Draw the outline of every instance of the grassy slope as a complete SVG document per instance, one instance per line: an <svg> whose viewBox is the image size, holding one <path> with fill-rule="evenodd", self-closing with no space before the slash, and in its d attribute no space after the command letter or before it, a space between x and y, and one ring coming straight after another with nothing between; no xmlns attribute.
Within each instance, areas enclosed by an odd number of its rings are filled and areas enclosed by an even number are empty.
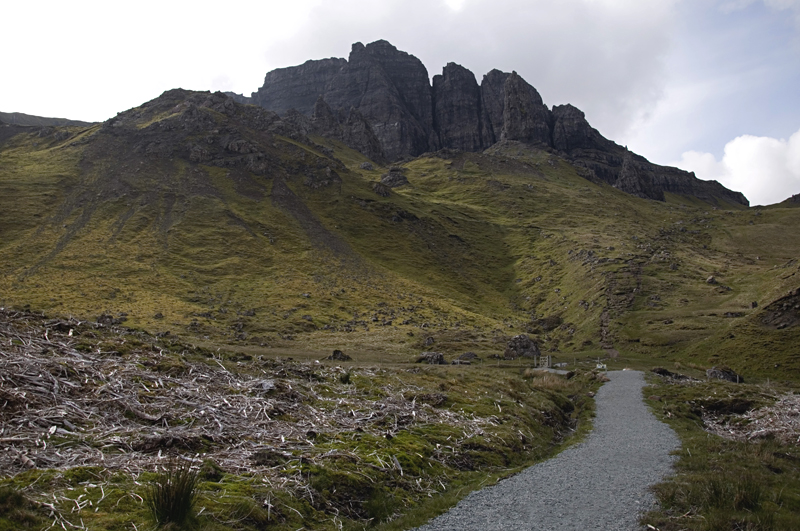
<svg viewBox="0 0 800 531"><path fill-rule="evenodd" d="M642 200L584 180L567 163L551 155L514 144L494 149L491 155L465 154L451 158L423 157L403 165L410 183L385 198L374 193L371 186L385 169L361 170L362 155L323 139L348 168L339 171L341 182L313 190L291 171L299 163L330 164L320 150L283 138L275 142L286 184L306 207L322 238L309 234L308 221L273 201L272 178L188 162L180 157L155 160L128 154L121 143L90 164L80 161L101 136L95 126L61 142L20 134L5 145L0 163L3 303L75 315L127 314L128 324L153 330L168 329L211 339L291 349L302 336L304 348L323 349L340 346L358 350L389 342L401 354L420 346L406 333L424 325L432 336L460 330L466 341L450 341L450 349L498 349L492 338L526 331L536 333L546 348L569 355L601 355L602 312L608 308L608 333L615 349L635 357L667 356L698 364L729 363L750 371L767 371L784 362L779 346L796 339L792 330L764 331L749 304L757 300L762 307L796 285L796 266L781 268L800 251L800 237L789 228L797 225L800 208L747 209L710 205L673 195L664 203ZM144 109L137 128L147 130L175 117L174 112L149 115ZM555 330L542 329L532 320L558 315L563 325ZM712 274L719 280L716 286L704 282Z"/></svg>
<svg viewBox="0 0 800 531"><path fill-rule="evenodd" d="M470 349L482 356L501 353L508 337L523 332L534 335L557 361L587 360L619 352L609 367L678 364L698 370L725 363L748 377L796 380L800 367L798 326L779 330L762 325L763 307L797 287L800 209L787 204L748 209L726 204L712 205L670 194L665 203L642 200L583 179L568 163L550 154L514 144L498 146L489 153L422 157L402 164L409 183L383 198L372 190L386 168L360 169L363 156L335 142L315 137L316 148L278 135L266 149L276 165L270 175L191 162L183 155L147 156L103 135L102 127L70 128L71 138L19 134L0 147L0 304L92 319L105 312L151 332L168 330L196 344L228 352L315 359L337 347L355 357L357 363L402 369L420 350L440 350L449 357ZM143 108L135 128L145 133L182 117L176 110L152 112ZM307 174L333 166L342 181L317 188L306 186ZM276 199L275 187L283 185L297 198L290 208ZM702 483L690 466L678 476L694 486ZM224 126L226 117L206 109L210 119ZM321 146L332 149L337 160L330 159Z"/></svg>

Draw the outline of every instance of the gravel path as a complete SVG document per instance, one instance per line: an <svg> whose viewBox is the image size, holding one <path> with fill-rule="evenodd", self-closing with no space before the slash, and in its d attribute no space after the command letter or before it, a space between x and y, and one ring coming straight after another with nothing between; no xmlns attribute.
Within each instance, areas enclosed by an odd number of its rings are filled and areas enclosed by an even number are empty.
<svg viewBox="0 0 800 531"><path fill-rule="evenodd" d="M484 530L639 530L638 516L655 503L647 488L671 472L673 457L668 454L679 446L679 440L672 430L653 416L643 402L641 392L644 382L643 373L636 371L613 371L608 373L610 380L596 395L597 413L592 431L584 442L568 449L551 459L533 466L495 485L470 494L451 510L418 529L419 531Z"/></svg>

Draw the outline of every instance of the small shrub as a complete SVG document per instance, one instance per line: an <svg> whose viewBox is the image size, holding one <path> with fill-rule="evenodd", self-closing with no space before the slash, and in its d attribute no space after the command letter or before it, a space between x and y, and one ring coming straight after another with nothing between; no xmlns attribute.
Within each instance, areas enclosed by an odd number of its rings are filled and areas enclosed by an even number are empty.
<svg viewBox="0 0 800 531"><path fill-rule="evenodd" d="M174 461L170 461L166 471L160 473L147 487L144 498L151 515L158 527L171 523L181 527L193 518L193 510L197 495L198 473L192 469L190 463L184 462L176 465Z"/></svg>
<svg viewBox="0 0 800 531"><path fill-rule="evenodd" d="M351 384L351 374L349 371L340 375L339 378L340 383L347 385Z"/></svg>

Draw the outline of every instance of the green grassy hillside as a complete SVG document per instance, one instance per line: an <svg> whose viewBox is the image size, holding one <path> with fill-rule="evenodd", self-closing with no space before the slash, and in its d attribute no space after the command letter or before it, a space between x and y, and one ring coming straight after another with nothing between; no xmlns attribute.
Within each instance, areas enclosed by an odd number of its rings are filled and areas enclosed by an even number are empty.
<svg viewBox="0 0 800 531"><path fill-rule="evenodd" d="M0 404L0 435L7 451L0 453L0 529L52 527L106 529L153 528L144 498L177 456L195 467L198 503L186 528L212 530L299 529L404 529L422 524L472 491L553 454L589 430L594 392L605 378L594 367L600 357L613 369L665 367L702 379L710 366L730 365L747 384L703 382L665 371L646 395L653 410L675 426L684 441L675 475L656 488L662 506L644 520L663 529L795 529L798 501L793 472L798 459L795 444L784 441L796 428L753 431L793 398L800 371L800 212L795 201L757 208L668 194L664 202L645 200L585 179L586 171L556 154L508 141L481 153L437 152L385 168L331 139L310 135L302 118L284 119L257 107L239 105L223 95L172 90L101 125L59 128L0 126ZM563 376L535 371L530 359L502 360L509 339L524 332L571 372ZM479 357L469 365L414 365L422 351L441 351L448 361L469 350ZM740 491L754 495L749 503L725 501ZM336 348L351 360L326 358Z"/></svg>
<svg viewBox="0 0 800 531"><path fill-rule="evenodd" d="M443 153L426 155L399 165L409 183L380 196L374 186L389 168L362 169L364 157L340 144L306 134L269 112L204 93L171 91L102 125L55 134L21 133L5 141L0 159L0 303L90 319L106 313L135 327L253 348L316 352L333 348L385 353L403 360L423 348L422 340L432 336L436 350L499 352L507 336L528 332L558 356L608 356L666 358L703 366L721 363L764 375L800 369L789 348L797 339L795 327L763 325L765 307L799 285L798 268L800 211L788 204L749 209L730 204L709 204L690 197L669 196L665 202L643 200L581 178L581 172L558 156L515 143L500 144L483 154Z"/></svg>

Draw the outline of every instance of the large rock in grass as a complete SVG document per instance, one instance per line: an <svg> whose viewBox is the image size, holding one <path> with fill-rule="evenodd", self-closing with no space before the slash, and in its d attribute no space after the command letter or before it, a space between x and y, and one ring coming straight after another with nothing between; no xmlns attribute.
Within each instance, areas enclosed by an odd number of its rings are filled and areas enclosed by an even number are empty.
<svg viewBox="0 0 800 531"><path fill-rule="evenodd" d="M507 359L515 359L521 357L535 357L540 356L540 350L534 341L524 334L520 334L512 338L508 343L503 356Z"/></svg>
<svg viewBox="0 0 800 531"><path fill-rule="evenodd" d="M352 357L344 353L342 350L335 349L332 354L324 359L334 361L351 361Z"/></svg>
<svg viewBox="0 0 800 531"><path fill-rule="evenodd" d="M443 353L437 352L423 352L417 360L416 363L439 364L443 365L447 363L444 357Z"/></svg>
<svg viewBox="0 0 800 531"><path fill-rule="evenodd" d="M706 374L709 379L719 379L728 381L736 383L744 383L744 379L736 373L731 369L727 367L713 367L707 370Z"/></svg>
<svg viewBox="0 0 800 531"><path fill-rule="evenodd" d="M394 188L402 186L408 184L408 179L403 173L404 170L400 167L391 167L389 172L381 176L381 183L386 186L390 188Z"/></svg>

